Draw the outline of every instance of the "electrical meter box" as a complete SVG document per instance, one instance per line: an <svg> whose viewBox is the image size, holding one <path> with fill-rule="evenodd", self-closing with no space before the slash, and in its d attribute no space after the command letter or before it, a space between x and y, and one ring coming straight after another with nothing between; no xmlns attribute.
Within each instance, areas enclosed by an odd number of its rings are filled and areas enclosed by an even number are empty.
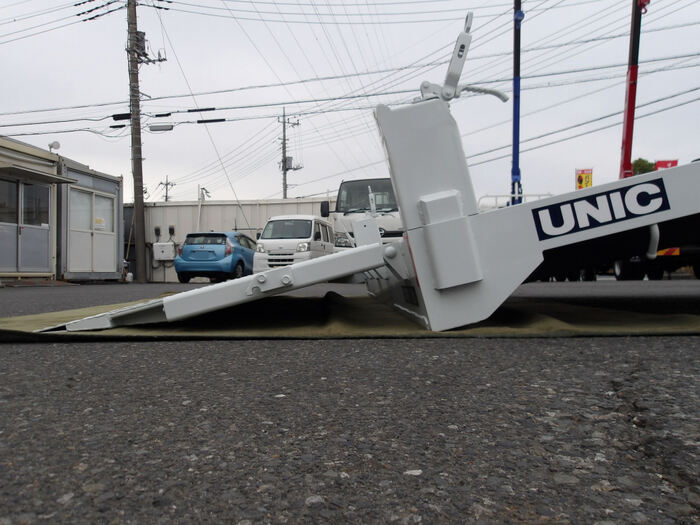
<svg viewBox="0 0 700 525"><path fill-rule="evenodd" d="M165 242L163 243L153 243L153 260L158 261L171 261L175 259L176 255L176 246L174 242Z"/></svg>

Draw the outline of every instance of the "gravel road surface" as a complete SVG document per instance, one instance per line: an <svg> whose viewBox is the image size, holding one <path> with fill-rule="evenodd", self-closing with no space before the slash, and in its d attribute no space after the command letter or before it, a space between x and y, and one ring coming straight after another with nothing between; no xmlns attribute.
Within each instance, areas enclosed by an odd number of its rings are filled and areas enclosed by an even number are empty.
<svg viewBox="0 0 700 525"><path fill-rule="evenodd" d="M629 338L226 341L142 343L0 344L0 525L28 523L363 523L596 523L600 525L634 523L697 523L700 516L700 412L700 337Z"/></svg>

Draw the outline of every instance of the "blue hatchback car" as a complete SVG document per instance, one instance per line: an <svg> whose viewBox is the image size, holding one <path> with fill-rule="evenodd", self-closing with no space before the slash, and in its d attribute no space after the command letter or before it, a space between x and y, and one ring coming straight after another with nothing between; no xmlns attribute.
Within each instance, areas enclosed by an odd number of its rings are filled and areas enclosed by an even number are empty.
<svg viewBox="0 0 700 525"><path fill-rule="evenodd" d="M187 234L185 241L179 248L174 264L178 279L182 283L188 283L192 277L207 277L213 282L242 277L253 273L253 259L256 248L256 242L244 234L235 232L212 232Z"/></svg>

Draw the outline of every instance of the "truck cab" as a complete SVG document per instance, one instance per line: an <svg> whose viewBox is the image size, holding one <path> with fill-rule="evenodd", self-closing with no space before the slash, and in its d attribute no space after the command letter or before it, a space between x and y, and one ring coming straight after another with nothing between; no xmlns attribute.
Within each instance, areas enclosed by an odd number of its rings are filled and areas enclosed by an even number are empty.
<svg viewBox="0 0 700 525"><path fill-rule="evenodd" d="M322 217L328 217L335 231L335 245L336 251L356 246L353 233L353 222L371 217L376 220L383 242L389 242L396 241L402 238L404 230L391 180L389 177L384 178L343 181L339 187L335 210L330 211L330 204L327 200L321 204L321 213Z"/></svg>

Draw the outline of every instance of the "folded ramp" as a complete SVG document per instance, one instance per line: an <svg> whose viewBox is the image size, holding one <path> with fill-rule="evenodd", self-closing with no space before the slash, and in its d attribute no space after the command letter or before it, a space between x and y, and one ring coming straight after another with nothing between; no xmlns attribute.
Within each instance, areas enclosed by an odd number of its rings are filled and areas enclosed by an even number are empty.
<svg viewBox="0 0 700 525"><path fill-rule="evenodd" d="M42 329L41 332L63 330L71 331L100 330L121 326L178 321L221 309L339 278L384 266L383 255L384 251L375 222L371 219L364 222L363 229L369 233L361 239L376 241L354 249L306 261L233 280L118 309L82 319L76 320L63 325Z"/></svg>

